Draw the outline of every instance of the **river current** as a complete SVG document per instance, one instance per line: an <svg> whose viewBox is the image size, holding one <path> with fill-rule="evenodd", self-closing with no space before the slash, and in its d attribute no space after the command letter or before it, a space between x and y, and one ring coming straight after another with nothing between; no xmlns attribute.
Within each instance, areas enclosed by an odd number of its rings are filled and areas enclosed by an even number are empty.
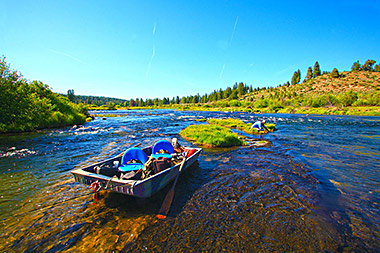
<svg viewBox="0 0 380 253"><path fill-rule="evenodd" d="M0 136L0 252L33 252L148 251L160 252L177 251L237 251L241 252L268 251L343 251L380 252L380 117L302 115L286 114L258 114L231 112L184 112L169 110L130 110L98 112L115 114L119 117L100 117L82 126L29 133ZM267 139L273 144L268 147L238 147L227 149L216 149L204 148L196 164L187 170L180 176L175 189L175 197L167 219L157 221L156 216L170 185L149 199L138 199L112 192L101 191L98 201L94 201L91 190L75 182L70 171L116 155L139 142L142 148L159 140L176 137L182 145L195 146L178 135L180 131L190 124L206 124L197 120L209 118L237 118L247 122L263 119L276 125L277 131L261 136L244 135L250 137Z"/></svg>

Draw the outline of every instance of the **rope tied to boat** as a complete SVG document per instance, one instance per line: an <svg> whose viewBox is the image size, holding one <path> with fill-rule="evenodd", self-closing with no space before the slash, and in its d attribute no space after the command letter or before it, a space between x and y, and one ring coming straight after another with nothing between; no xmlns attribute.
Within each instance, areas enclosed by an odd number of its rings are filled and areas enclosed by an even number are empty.
<svg viewBox="0 0 380 253"><path fill-rule="evenodd" d="M93 194L95 201L95 202L91 204L95 205L97 203L98 197L98 193L101 189L101 186L98 180L90 184L89 189L92 189L93 187L94 191L94 196Z"/></svg>

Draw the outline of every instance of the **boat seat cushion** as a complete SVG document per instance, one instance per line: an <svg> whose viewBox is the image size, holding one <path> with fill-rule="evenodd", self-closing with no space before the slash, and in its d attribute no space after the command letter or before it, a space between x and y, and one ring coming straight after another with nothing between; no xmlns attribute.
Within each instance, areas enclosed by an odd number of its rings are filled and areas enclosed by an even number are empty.
<svg viewBox="0 0 380 253"><path fill-rule="evenodd" d="M155 144L152 149L152 155L155 159L156 158L162 157L171 158L171 154L175 153L174 152L174 149L172 145L169 141L165 140L161 140L156 143ZM162 150L163 150L167 153L160 153L158 152Z"/></svg>
<svg viewBox="0 0 380 253"><path fill-rule="evenodd" d="M122 158L120 167L117 169L122 172L137 170L142 169L147 161L148 160L147 156L145 152L139 148L135 147L131 148L129 148L124 154Z"/></svg>

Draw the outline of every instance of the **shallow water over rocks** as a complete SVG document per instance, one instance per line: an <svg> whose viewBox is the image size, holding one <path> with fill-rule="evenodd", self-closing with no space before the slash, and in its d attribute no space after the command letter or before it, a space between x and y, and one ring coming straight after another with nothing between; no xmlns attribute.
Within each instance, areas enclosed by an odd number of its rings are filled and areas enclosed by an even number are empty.
<svg viewBox="0 0 380 253"><path fill-rule="evenodd" d="M60 251L73 252L99 250L108 252L117 251L244 251L346 251L379 251L380 221L380 173L380 119L376 117L333 116L278 114L260 114L217 112L180 112L168 110L131 111L116 111L122 117L98 118L82 127L51 130L25 134L0 136L0 250L9 252ZM204 124L196 119L215 118L233 117L249 122L265 118L268 122L275 123L278 131L262 136L246 136L267 139L273 144L266 147L242 147L227 149L204 149L197 164L182 174L177 184L172 208L166 221L154 218L161 205L169 186L151 198L143 200L111 192L102 191L96 205L89 189L73 181L70 170L93 163L118 154L134 144L150 145L159 139L177 137L182 144L191 145L177 134L189 124Z"/></svg>

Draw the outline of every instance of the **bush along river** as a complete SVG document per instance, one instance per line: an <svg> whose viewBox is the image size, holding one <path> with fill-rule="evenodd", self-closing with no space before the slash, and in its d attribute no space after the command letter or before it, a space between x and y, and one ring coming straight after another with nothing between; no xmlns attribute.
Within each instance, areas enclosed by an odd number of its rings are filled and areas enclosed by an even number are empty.
<svg viewBox="0 0 380 253"><path fill-rule="evenodd" d="M228 112L183 112L167 110L97 112L115 114L120 117L97 118L83 126L21 134L0 136L0 252L89 252L94 250L107 252L118 251L244 251L355 251L380 252L380 117L370 117L234 113ZM237 118L247 123L262 119L275 124L278 130L260 137L273 143L268 147L238 147L227 149L204 148L197 164L183 173L177 182L173 204L166 220L157 220L156 215L170 186L148 199L138 199L112 192L101 191L95 205L91 189L74 181L70 171L116 155L139 142L142 148L161 139L177 137L181 145L193 145L180 137L179 132L190 124L206 124L196 120L210 118Z"/></svg>

